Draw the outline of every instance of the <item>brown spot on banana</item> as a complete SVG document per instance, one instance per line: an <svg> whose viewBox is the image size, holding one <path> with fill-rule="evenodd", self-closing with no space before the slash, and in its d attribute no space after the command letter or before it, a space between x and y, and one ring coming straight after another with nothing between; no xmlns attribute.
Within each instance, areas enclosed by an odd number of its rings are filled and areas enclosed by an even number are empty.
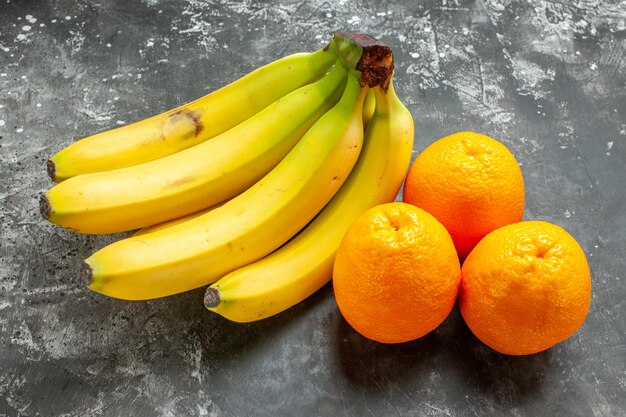
<svg viewBox="0 0 626 417"><path fill-rule="evenodd" d="M202 131L204 127L201 119L202 113L199 111L193 111L186 108L181 108L171 113L164 122L162 133L162 139L165 140L170 137L175 136L182 138L186 138L197 137Z"/></svg>
<svg viewBox="0 0 626 417"><path fill-rule="evenodd" d="M180 178L168 183L163 187L164 189L171 188L176 188L181 186L192 182L196 180L197 176L188 176L186 177Z"/></svg>

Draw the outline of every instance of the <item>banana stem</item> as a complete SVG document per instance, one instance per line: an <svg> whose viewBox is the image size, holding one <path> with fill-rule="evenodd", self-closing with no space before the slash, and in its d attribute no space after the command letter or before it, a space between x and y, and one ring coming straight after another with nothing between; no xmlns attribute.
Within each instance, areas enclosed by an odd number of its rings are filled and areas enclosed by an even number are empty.
<svg viewBox="0 0 626 417"><path fill-rule="evenodd" d="M380 86L373 88L375 96L376 104L375 114L386 114L390 113L390 105L396 97L396 95L392 80L390 80L388 89L385 92Z"/></svg>
<svg viewBox="0 0 626 417"><path fill-rule="evenodd" d="M384 91L387 91L393 72L394 66L393 54L391 48L382 42L366 34L353 32L335 32L333 40L339 57L348 69L357 71L360 84L363 87L367 86L371 88L380 85Z"/></svg>
<svg viewBox="0 0 626 417"><path fill-rule="evenodd" d="M329 48L330 44L328 46L315 51L310 54L310 62L311 72L319 72L319 69L324 67L329 68L333 65L332 61L329 65L329 59L332 60L333 57L336 57L336 52ZM325 73L320 73L320 79Z"/></svg>

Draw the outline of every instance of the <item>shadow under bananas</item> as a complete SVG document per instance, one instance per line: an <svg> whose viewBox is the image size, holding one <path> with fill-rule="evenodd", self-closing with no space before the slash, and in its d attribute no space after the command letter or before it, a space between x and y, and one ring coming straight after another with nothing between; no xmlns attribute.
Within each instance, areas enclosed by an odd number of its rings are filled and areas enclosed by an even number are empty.
<svg viewBox="0 0 626 417"><path fill-rule="evenodd" d="M277 346L292 343L309 331L306 322L316 322L320 313L320 304L327 303L332 292L332 287L327 285L314 294L295 306L279 314L257 322L240 323L233 322L205 309L203 302L205 287L163 298L145 301L124 301L85 291L81 302L88 314L81 314L73 323L76 329L77 345L74 349L87 359L100 359L104 360L103 369L122 369L139 364L152 367L157 374L165 369L187 366L193 372L203 374L197 379L206 379L210 376L223 376L229 369L238 368L237 372L244 372L246 363L251 366L269 357ZM66 304L67 310L58 311L60 316L69 315L73 304Z"/></svg>
<svg viewBox="0 0 626 417"><path fill-rule="evenodd" d="M195 334L200 342L204 351L210 356L211 360L220 359L228 360L233 357L239 357L247 352L255 356L261 355L265 349L274 349L281 338L288 338L310 315L314 315L319 305L327 300L332 292L332 287L326 285L305 300L290 308L276 315L258 321L246 323L239 323L231 321L206 309L203 304L204 289L198 292L194 291L194 304L199 305L201 311L194 312L189 318L192 322L189 327L189 331ZM183 321L189 313L181 304L179 313Z"/></svg>

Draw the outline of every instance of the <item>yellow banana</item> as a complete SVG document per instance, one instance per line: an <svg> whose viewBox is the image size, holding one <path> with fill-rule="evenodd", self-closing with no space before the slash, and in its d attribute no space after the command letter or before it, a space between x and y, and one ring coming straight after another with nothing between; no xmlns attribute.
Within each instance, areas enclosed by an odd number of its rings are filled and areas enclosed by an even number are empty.
<svg viewBox="0 0 626 417"><path fill-rule="evenodd" d="M228 274L210 286L205 293L205 304L207 308L233 321L244 322L259 320L278 313L305 299L330 280L336 251L347 228L362 212L375 205L393 201L401 185L411 159L414 130L411 114L399 100L391 84L386 94L381 87L375 87L376 108L366 131L363 150L356 165L347 180L332 200L304 230L284 246L261 260L247 265Z"/></svg>
<svg viewBox="0 0 626 417"><path fill-rule="evenodd" d="M142 228L134 232L131 236L138 236L159 231L165 230L177 225L184 223L211 211L225 203L221 203L214 206L209 207L187 215L177 218L153 225Z"/></svg>
<svg viewBox="0 0 626 417"><path fill-rule="evenodd" d="M145 227L133 233L133 236L137 236L143 234L152 233L166 229L175 225L183 223L199 216L222 204L219 204L182 217L167 221L151 226ZM366 128L374 113L376 104L374 89L369 88L364 101L363 114L363 126Z"/></svg>
<svg viewBox="0 0 626 417"><path fill-rule="evenodd" d="M374 89L370 88L367 94L364 102L363 117L363 122L364 128L366 128L373 115L375 110L376 104Z"/></svg>
<svg viewBox="0 0 626 417"><path fill-rule="evenodd" d="M219 204L182 217L167 221L151 226L145 227L135 232L132 236L136 236L163 230L176 225L183 223L208 212L221 205ZM363 126L366 128L374 113L376 104L374 89L369 88L364 101L363 114Z"/></svg>
<svg viewBox="0 0 626 417"><path fill-rule="evenodd" d="M49 160L47 167L49 175L58 182L77 175L125 167L157 159L200 143L229 129L250 117L284 95L323 76L336 59L335 53L329 47L312 53L300 53L287 56L259 68L228 85L194 101L174 109L138 122L81 139L60 151Z"/></svg>
<svg viewBox="0 0 626 417"><path fill-rule="evenodd" d="M338 103L318 120L291 151L272 171L246 191L219 207L191 220L157 232L128 238L114 243L100 250L85 261L83 278L90 289L113 297L132 300L158 298L210 284L226 273L263 257L283 244L307 224L335 194L355 164L361 148L363 138L362 115L363 103L367 88L362 88L355 76L349 75L342 97Z"/></svg>
<svg viewBox="0 0 626 417"><path fill-rule="evenodd" d="M42 214L51 222L78 232L95 234L122 232L156 224L186 215L221 202L242 192L260 179L280 162L320 116L327 112L338 100L348 72L338 63L324 78L288 94L237 126L209 140L160 159L133 166L110 171L80 175L59 183L41 197Z"/></svg>

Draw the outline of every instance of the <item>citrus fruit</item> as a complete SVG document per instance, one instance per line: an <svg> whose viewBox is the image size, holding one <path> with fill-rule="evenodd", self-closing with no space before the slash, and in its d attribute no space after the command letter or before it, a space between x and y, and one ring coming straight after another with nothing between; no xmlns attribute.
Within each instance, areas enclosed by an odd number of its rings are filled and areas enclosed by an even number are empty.
<svg viewBox="0 0 626 417"><path fill-rule="evenodd" d="M344 236L336 256L333 274L333 284L337 304L343 316L354 329L367 338L384 343L398 343L416 339L430 332L443 322L453 307L457 297L460 280L460 264L452 241L446 229L430 214L414 206L399 202L377 206L367 211L353 223Z"/></svg>
<svg viewBox="0 0 626 417"><path fill-rule="evenodd" d="M459 303L460 310L469 328L483 342L498 352L511 355L524 355L543 351L571 336L582 324L589 309L591 294L591 283L590 272L584 252L574 238L563 229L553 224L541 221L527 221L505 226L490 233L474 248L463 264Z"/></svg>
<svg viewBox="0 0 626 417"><path fill-rule="evenodd" d="M524 207L524 185L521 170L515 158L503 144L487 136L472 132L461 132L437 140L425 149L416 159L409 170L403 192L403 201L412 204L429 212L445 226L451 235L460 258L464 259L474 246L488 233L504 225L517 222L522 219Z"/></svg>

